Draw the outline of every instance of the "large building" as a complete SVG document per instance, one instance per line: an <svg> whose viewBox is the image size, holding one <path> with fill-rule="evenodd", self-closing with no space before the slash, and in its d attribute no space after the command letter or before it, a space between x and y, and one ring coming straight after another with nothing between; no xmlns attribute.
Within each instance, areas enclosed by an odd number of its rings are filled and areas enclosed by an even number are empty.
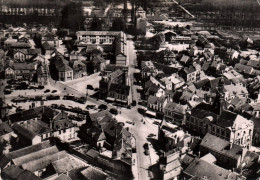
<svg viewBox="0 0 260 180"><path fill-rule="evenodd" d="M81 49L82 48L87 47L88 49L92 47L93 48L101 47L104 51L109 52L113 52L114 56L115 64L120 65L127 65L127 46L126 35L124 32L120 31L79 31L76 33L78 42L77 46Z"/></svg>

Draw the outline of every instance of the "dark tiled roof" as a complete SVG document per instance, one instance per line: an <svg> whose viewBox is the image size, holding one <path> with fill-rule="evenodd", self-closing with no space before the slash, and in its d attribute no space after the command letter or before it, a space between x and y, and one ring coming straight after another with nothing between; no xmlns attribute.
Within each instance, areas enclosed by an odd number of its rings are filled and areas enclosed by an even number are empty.
<svg viewBox="0 0 260 180"><path fill-rule="evenodd" d="M209 180L221 180L225 179L234 180L238 179L237 175L232 172L229 171L213 164L211 164L205 161L199 159L195 159L184 171L185 174L187 174L192 177L205 178L205 177Z"/></svg>
<svg viewBox="0 0 260 180"><path fill-rule="evenodd" d="M229 141L223 139L216 136L212 135L208 133L207 133L203 139L200 145L201 146L206 148L210 150L231 158L234 159L238 160L241 157L242 153L242 147L238 145L234 144L233 144L231 149L230 150L230 145Z"/></svg>
<svg viewBox="0 0 260 180"><path fill-rule="evenodd" d="M93 180L106 180L108 176L107 174L106 174L102 171L93 167L90 166L85 169L86 170L81 171L81 173L86 179Z"/></svg>
<svg viewBox="0 0 260 180"><path fill-rule="evenodd" d="M4 155L0 156L0 167L2 168L9 162L13 159L27 155L40 150L46 148L51 147L51 145L49 141L44 141L44 142L34 145L27 147L14 151L8 153Z"/></svg>
<svg viewBox="0 0 260 180"><path fill-rule="evenodd" d="M33 173L29 171L21 169L20 167L13 165L10 166L6 168L2 171L2 175L5 177L7 177L13 180L40 180L42 179L38 177Z"/></svg>

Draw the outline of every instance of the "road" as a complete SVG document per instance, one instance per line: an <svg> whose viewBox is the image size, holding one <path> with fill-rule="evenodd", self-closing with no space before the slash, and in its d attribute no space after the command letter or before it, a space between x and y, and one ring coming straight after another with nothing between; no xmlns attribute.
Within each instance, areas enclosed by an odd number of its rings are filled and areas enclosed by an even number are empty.
<svg viewBox="0 0 260 180"><path fill-rule="evenodd" d="M143 117L142 115L138 113L137 108L138 110L138 100L140 95L137 91L137 87L134 83L134 73L140 71L136 69L135 70L136 60L136 51L134 47L134 42L130 40L127 41L128 50L129 62L128 61L129 66L128 71L128 81L131 88L130 89L130 93L131 99L136 101L137 102L137 106L132 108L131 110L123 109L120 114L123 118L121 119L129 120L133 122L134 122L134 124L131 129L131 132L135 138L136 142L136 150L137 160L136 160L138 171L138 178L139 180L143 180L150 179L149 175L148 174L148 168L152 165L151 162L150 156L144 154L144 150L143 145L148 142L146 138L151 133L156 133L158 127L153 124L147 123L146 121L145 125L141 120Z"/></svg>

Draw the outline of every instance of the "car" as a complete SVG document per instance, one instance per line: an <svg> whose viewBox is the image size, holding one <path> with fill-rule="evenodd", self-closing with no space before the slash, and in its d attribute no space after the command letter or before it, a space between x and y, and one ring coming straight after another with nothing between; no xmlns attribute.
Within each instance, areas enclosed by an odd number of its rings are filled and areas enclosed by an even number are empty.
<svg viewBox="0 0 260 180"><path fill-rule="evenodd" d="M7 89L5 91L4 89L4 94L7 95L12 93L14 91Z"/></svg>
<svg viewBox="0 0 260 180"><path fill-rule="evenodd" d="M70 100L74 101L75 97L74 96L66 95L63 97L63 100Z"/></svg>
<svg viewBox="0 0 260 180"><path fill-rule="evenodd" d="M41 85L40 86L39 84L38 89L44 89L45 87Z"/></svg>
<svg viewBox="0 0 260 180"><path fill-rule="evenodd" d="M152 137L156 136L156 135L152 133L148 135L148 137Z"/></svg>
<svg viewBox="0 0 260 180"><path fill-rule="evenodd" d="M46 93L51 92L49 91L51 90L47 89L43 92Z"/></svg>
<svg viewBox="0 0 260 180"><path fill-rule="evenodd" d="M112 109L109 110L110 113L115 115L119 114L118 113L117 109L112 108Z"/></svg>
<svg viewBox="0 0 260 180"><path fill-rule="evenodd" d="M34 100L37 101L41 101L43 99L42 96L35 96Z"/></svg>
<svg viewBox="0 0 260 180"><path fill-rule="evenodd" d="M94 91L98 91L99 89L100 88L95 88Z"/></svg>
<svg viewBox="0 0 260 180"><path fill-rule="evenodd" d="M102 110L106 110L107 109L107 105L103 104L102 104L98 106L98 109Z"/></svg>
<svg viewBox="0 0 260 180"><path fill-rule="evenodd" d="M130 121L126 121L126 123L131 124L132 124L134 123Z"/></svg>
<svg viewBox="0 0 260 180"><path fill-rule="evenodd" d="M96 107L95 105L88 105L87 104L86 109L92 109Z"/></svg>
<svg viewBox="0 0 260 180"><path fill-rule="evenodd" d="M148 143L145 143L143 146L144 149L148 149L149 151L149 147Z"/></svg>
<svg viewBox="0 0 260 180"><path fill-rule="evenodd" d="M94 89L92 85L87 85L87 89L91 90L95 90Z"/></svg>
<svg viewBox="0 0 260 180"><path fill-rule="evenodd" d="M87 98L85 97L81 97L79 98L75 98L75 101L81 104L85 104L87 100Z"/></svg>
<svg viewBox="0 0 260 180"><path fill-rule="evenodd" d="M154 120L153 124L157 125L161 124L159 122L155 121Z"/></svg>
<svg viewBox="0 0 260 180"><path fill-rule="evenodd" d="M56 93L57 91L58 90L53 90L52 93Z"/></svg>
<svg viewBox="0 0 260 180"><path fill-rule="evenodd" d="M60 96L56 96L50 95L45 98L48 100L59 100L60 98Z"/></svg>
<svg viewBox="0 0 260 180"><path fill-rule="evenodd" d="M135 100L133 100L131 104L132 106L136 106L136 104L137 104Z"/></svg>

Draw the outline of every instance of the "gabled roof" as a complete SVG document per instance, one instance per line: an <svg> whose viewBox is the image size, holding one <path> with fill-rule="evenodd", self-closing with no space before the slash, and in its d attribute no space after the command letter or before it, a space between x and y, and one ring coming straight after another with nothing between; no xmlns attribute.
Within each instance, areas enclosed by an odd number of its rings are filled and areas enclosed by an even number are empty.
<svg viewBox="0 0 260 180"><path fill-rule="evenodd" d="M9 178L13 180L41 180L41 178L37 177L34 173L26 170L24 170L17 166L13 165L12 165L8 167L3 170L2 173L3 176L9 179Z"/></svg>
<svg viewBox="0 0 260 180"><path fill-rule="evenodd" d="M214 152L216 152L223 155L233 159L237 160L241 157L242 153L242 146L236 145L237 144L232 144L232 148L230 148L230 142L221 138L218 137L211 134L207 133L203 139L200 145L201 146L210 150Z"/></svg>
<svg viewBox="0 0 260 180"><path fill-rule="evenodd" d="M67 153L64 151L63 151L56 153L39 159L32 161L31 161L22 165L22 168L28 170L32 172L34 172L38 170L41 170L45 168L53 162L59 159L63 158L67 156Z"/></svg>
<svg viewBox="0 0 260 180"><path fill-rule="evenodd" d="M85 169L81 171L81 173L86 179L91 180L106 180L108 176L107 174L106 174L102 171L91 166L90 166Z"/></svg>
<svg viewBox="0 0 260 180"><path fill-rule="evenodd" d="M203 160L199 159L195 159L184 171L184 174L186 174L192 177L203 178L207 178L207 180L220 180L227 179L231 180L231 179L235 180L239 179L237 175L234 173L220 167L213 164L211 164Z"/></svg>
<svg viewBox="0 0 260 180"><path fill-rule="evenodd" d="M49 141L44 141L44 142L34 145L27 147L14 151L8 153L1 156L0 157L0 168L2 168L4 167L13 159L27 155L40 150L46 148L51 147L51 145Z"/></svg>

